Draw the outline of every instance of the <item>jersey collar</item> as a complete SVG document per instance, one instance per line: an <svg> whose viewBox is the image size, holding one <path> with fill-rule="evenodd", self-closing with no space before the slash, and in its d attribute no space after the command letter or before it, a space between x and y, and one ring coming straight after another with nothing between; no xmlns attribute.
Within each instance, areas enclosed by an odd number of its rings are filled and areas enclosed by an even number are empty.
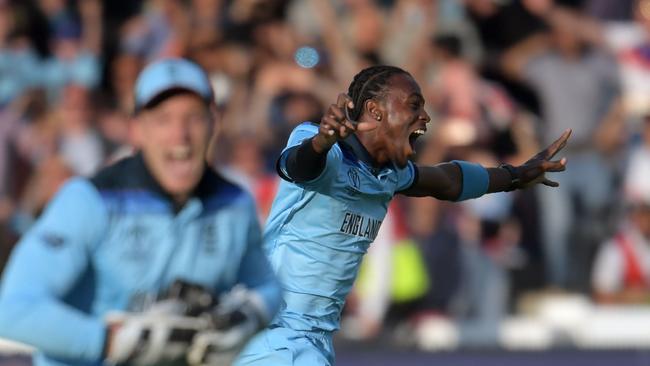
<svg viewBox="0 0 650 366"><path fill-rule="evenodd" d="M387 163L382 165L375 161L367 150L355 134L352 134L343 140L340 140L339 143L344 148L352 152L353 155L360 161L367 165L373 172L373 174L377 175L383 170L387 168L394 168L392 163Z"/></svg>
<svg viewBox="0 0 650 366"><path fill-rule="evenodd" d="M153 192L163 197L174 205L174 210L177 214L185 206L177 207L173 203L173 198L159 183L153 176L148 168L141 151L139 152L133 158L134 169L131 171L135 179L141 187ZM223 179L206 164L203 175L201 179L189 198L198 198L203 201L212 195L223 183Z"/></svg>

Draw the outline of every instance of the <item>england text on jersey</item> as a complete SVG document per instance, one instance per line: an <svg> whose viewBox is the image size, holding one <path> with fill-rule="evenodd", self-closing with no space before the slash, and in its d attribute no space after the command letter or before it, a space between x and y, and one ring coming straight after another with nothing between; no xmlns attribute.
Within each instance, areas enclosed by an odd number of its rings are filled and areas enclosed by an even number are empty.
<svg viewBox="0 0 650 366"><path fill-rule="evenodd" d="M374 240L376 237L382 222L381 220L377 220L354 213L346 212L340 228L340 232L351 235L367 238Z"/></svg>

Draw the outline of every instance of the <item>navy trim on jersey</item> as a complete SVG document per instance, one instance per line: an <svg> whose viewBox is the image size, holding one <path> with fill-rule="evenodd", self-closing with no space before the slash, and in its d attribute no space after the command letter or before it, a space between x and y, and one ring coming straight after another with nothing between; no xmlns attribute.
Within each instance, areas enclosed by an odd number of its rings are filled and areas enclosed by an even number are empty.
<svg viewBox="0 0 650 366"><path fill-rule="evenodd" d="M401 194L409 190L415 186L419 179L419 170L417 165L413 164L412 163L413 171L413 179L410 185L407 187L399 191L396 191L395 194Z"/></svg>
<svg viewBox="0 0 650 366"><path fill-rule="evenodd" d="M351 162L362 161L370 167L375 168L383 168L374 160L370 154L362 144L354 133L343 140L339 140L338 143L343 153L344 158L348 158ZM354 159L351 157L354 156Z"/></svg>
<svg viewBox="0 0 650 366"><path fill-rule="evenodd" d="M152 192L171 200L171 196L167 194L151 174L145 163L141 151L133 156L125 158L109 166L102 169L93 177L90 180L100 192L105 191L145 190Z"/></svg>
<svg viewBox="0 0 650 366"><path fill-rule="evenodd" d="M244 191L238 186L229 183L224 180L221 184L221 188L214 194L204 199L203 198L204 208L204 214L207 214L216 211L225 206L240 198ZM229 184L223 184L224 181Z"/></svg>
<svg viewBox="0 0 650 366"><path fill-rule="evenodd" d="M173 205L166 200L162 199L159 195L147 190L141 189L104 189L99 191L101 196L113 212L123 214L127 213L134 214L161 213L166 213L173 210Z"/></svg>
<svg viewBox="0 0 650 366"><path fill-rule="evenodd" d="M151 174L147 167L141 152L121 160L101 170L90 180L104 198L109 202L118 202L129 203L125 205L118 205L120 212L142 213L147 212L162 212L172 210L179 212L182 207L175 207L172 197L164 190ZM204 210L210 212L214 211L238 198L244 191L238 186L230 182L206 165L204 173L192 196L200 199L204 205Z"/></svg>

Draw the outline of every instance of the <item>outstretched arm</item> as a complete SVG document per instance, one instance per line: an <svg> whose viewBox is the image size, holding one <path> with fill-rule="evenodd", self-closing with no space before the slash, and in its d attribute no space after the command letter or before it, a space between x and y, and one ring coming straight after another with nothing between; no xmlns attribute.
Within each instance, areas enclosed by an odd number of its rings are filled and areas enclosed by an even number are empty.
<svg viewBox="0 0 650 366"><path fill-rule="evenodd" d="M546 178L545 172L559 172L566 169L566 159L552 160L555 155L565 146L572 130L567 130L553 143L520 166L515 167L505 164L499 167L485 168L479 165L461 161L457 161L430 166L418 166L418 175L417 179L410 188L399 193L406 195L419 197L428 196L443 200L458 201L478 197L486 193L492 193L527 188L539 183L556 188L559 184Z"/></svg>

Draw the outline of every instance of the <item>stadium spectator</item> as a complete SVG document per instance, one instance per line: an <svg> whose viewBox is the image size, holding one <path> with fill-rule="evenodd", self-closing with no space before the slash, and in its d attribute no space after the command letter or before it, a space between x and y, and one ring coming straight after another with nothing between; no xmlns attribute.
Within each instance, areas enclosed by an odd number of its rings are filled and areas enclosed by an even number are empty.
<svg viewBox="0 0 650 366"><path fill-rule="evenodd" d="M69 84L73 83L89 88L94 88L99 84L101 75L100 60L102 33L101 1L97 0L79 2L80 21L76 20L67 9L64 1L43 1L44 10L49 17L51 30L53 34L51 48L52 54L49 58L45 59L40 67L42 83L48 94L48 98L54 103L57 102L64 88ZM54 4L51 8L47 5Z"/></svg>
<svg viewBox="0 0 650 366"><path fill-rule="evenodd" d="M61 96L54 114L55 123L58 131L58 150L64 160L75 175L88 176L96 172L105 159L102 142L94 127L94 109L90 102L89 90L79 85L69 84L61 92Z"/></svg>
<svg viewBox="0 0 650 366"><path fill-rule="evenodd" d="M516 79L527 81L538 94L541 104L543 123L541 142L546 143L567 127L572 128L575 134L573 142L567 151L567 157L572 161L572 169L559 177L560 189L551 193L547 190L539 191L543 242L548 284L562 288L584 289L588 287L589 263L586 259L603 233L597 231L606 228L606 215L614 189L613 185L615 172L608 158L620 148L622 133L622 117L619 93L618 69L614 59L597 43L599 39L583 15L569 8L556 7L547 15L551 29L549 34L542 33L532 36L510 50L504 56L504 68L509 75Z"/></svg>
<svg viewBox="0 0 650 366"><path fill-rule="evenodd" d="M650 200L646 197L630 198L628 205L628 212L624 221L615 236L606 241L600 249L596 258L593 271L592 283L595 300L600 303L609 304L615 303L622 304L646 304L650 299Z"/></svg>
<svg viewBox="0 0 650 366"><path fill-rule="evenodd" d="M625 198L627 213L624 218L617 233L602 246L596 258L592 278L592 284L595 298L600 303L647 303L650 299L650 116L645 116L642 131L642 142L633 148L630 153L630 157L623 180L623 194Z"/></svg>
<svg viewBox="0 0 650 366"><path fill-rule="evenodd" d="M3 76L0 80L0 107L4 107L20 95L38 81L35 77L34 71L39 65L39 61L37 55L25 34L21 33L15 23L15 19L16 11L8 4L4 2L0 4L0 72Z"/></svg>

